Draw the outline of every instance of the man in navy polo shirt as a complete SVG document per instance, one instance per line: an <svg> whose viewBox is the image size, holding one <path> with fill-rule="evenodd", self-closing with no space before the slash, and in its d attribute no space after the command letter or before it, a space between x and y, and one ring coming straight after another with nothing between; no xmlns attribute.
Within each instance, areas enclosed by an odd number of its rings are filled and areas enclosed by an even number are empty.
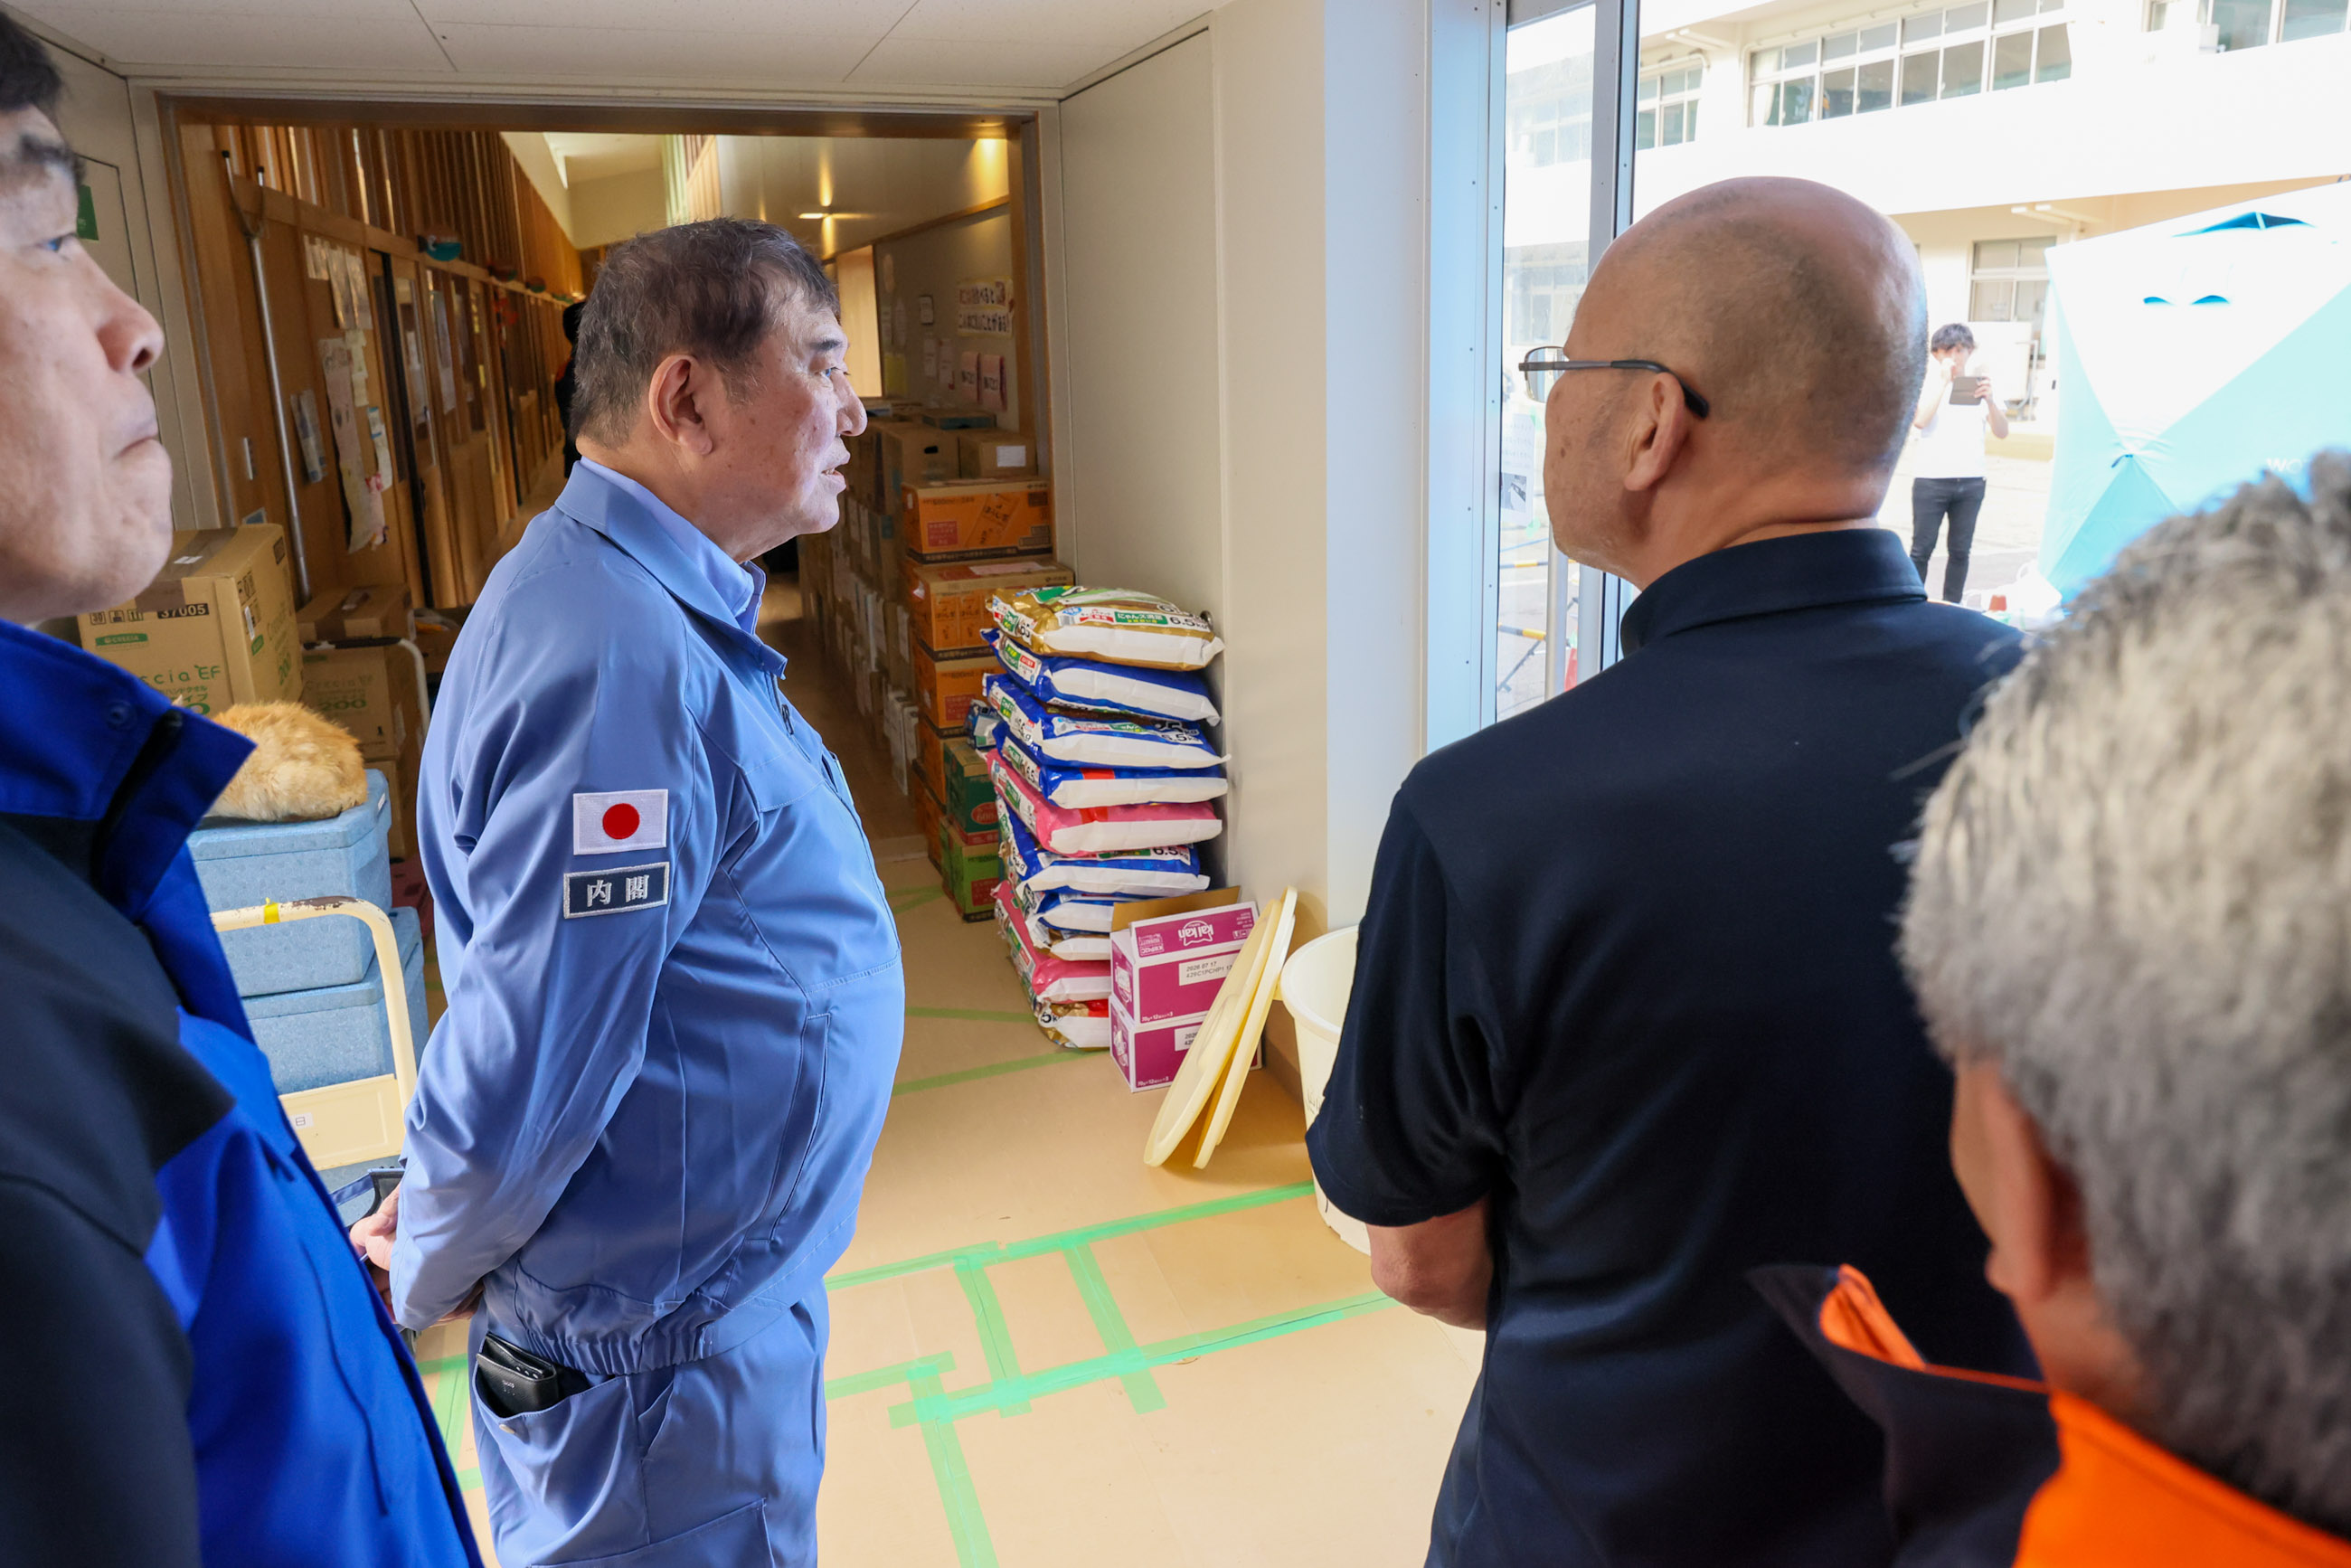
<svg viewBox="0 0 2351 1568"><path fill-rule="evenodd" d="M1430 1563L1878 1564L1892 1550L1877 1495L1880 1437L1782 1333L1743 1274L1761 1263L1832 1260L1860 1265L1930 1361L2026 1375L2033 1365L2011 1312L1982 1279L1985 1246L1948 1167L1949 1075L1930 1051L1892 952L1900 853L1982 687L2013 662L2013 634L1970 612L1928 603L1898 538L1874 526L1923 371L1927 317L1911 246L1884 217L1823 185L1778 179L1727 182L1670 202L1615 242L1590 281L1563 353L1548 351L1546 499L1560 548L1642 590L1623 624L1624 660L1547 705L1425 758L1400 790L1378 859L1344 1039L1309 1149L1331 1200L1373 1227L1374 1280L1408 1306L1488 1334L1485 1365L1440 1490Z"/></svg>

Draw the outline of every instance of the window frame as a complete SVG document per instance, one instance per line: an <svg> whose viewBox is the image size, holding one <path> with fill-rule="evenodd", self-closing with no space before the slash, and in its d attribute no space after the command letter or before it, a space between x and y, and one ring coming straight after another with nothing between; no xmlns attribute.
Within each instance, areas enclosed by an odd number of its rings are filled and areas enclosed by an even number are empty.
<svg viewBox="0 0 2351 1568"><path fill-rule="evenodd" d="M1957 3L1918 7L1889 18L1874 14L1829 27L1814 27L1745 51L1748 125L1750 129L1782 128L1938 102L1952 97L1980 96L2064 79L2071 75L2070 26L2073 0L2040 0L2028 11L2001 20L2000 0L1960 0ZM2031 37L2025 80L1998 87L1993 68L2001 39ZM1891 92L1884 104L1862 107L1862 72L1891 62ZM1973 87L1953 91L1946 58L1954 50L1971 50L1979 66ZM2062 75L2046 75L2042 65L2044 35L2053 28L2066 29ZM1846 72L1852 72L1852 108L1830 113L1832 106ZM1915 62L1931 62L1932 81L1920 92L1913 80L1920 74ZM1951 15L1982 12L1953 27ZM1872 41L1865 37L1874 33L1892 35ZM2284 0L2271 0L2281 15Z"/></svg>

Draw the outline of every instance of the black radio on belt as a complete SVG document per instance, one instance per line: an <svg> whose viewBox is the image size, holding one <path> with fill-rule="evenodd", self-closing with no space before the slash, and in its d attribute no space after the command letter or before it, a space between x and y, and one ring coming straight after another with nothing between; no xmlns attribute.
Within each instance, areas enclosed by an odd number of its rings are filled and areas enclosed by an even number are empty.
<svg viewBox="0 0 2351 1568"><path fill-rule="evenodd" d="M502 1418L546 1409L590 1386L584 1374L548 1361L494 1334L486 1334L475 1361L476 1386L487 1408Z"/></svg>

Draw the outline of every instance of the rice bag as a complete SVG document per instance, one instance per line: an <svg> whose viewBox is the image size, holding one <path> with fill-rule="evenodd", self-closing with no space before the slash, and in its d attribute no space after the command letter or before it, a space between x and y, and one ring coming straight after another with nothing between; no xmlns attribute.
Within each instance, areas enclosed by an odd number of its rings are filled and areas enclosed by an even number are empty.
<svg viewBox="0 0 2351 1568"><path fill-rule="evenodd" d="M1140 901L1134 897L1090 897L1063 890L1023 891L1019 894L1033 918L1046 929L1066 933L1107 936L1112 932L1113 914L1120 904Z"/></svg>
<svg viewBox="0 0 2351 1568"><path fill-rule="evenodd" d="M1200 802L1223 797L1229 788L1221 769L1135 769L1086 768L1040 760L1016 739L1008 738L998 747L1007 764L1029 781L1042 798L1053 805L1073 810L1137 804L1178 804Z"/></svg>
<svg viewBox="0 0 2351 1568"><path fill-rule="evenodd" d="M1107 1050L1110 1044L1111 1030L1107 999L1085 1002L1036 1003L1036 1016L1041 1030L1053 1042L1068 1049L1085 1051Z"/></svg>
<svg viewBox="0 0 2351 1568"><path fill-rule="evenodd" d="M983 683L983 704L1002 724L1001 732L1016 736L1039 759L1078 766L1196 769L1221 766L1223 759L1196 726L1176 721L1077 716L1049 708L1040 695L1009 673L987 674Z"/></svg>
<svg viewBox="0 0 2351 1568"><path fill-rule="evenodd" d="M1105 1001L1111 992L1110 962L1076 962L1042 952L1029 939L1026 918L1013 904L1008 882L999 882L995 900L998 923L1012 949L1012 960L1033 1003Z"/></svg>
<svg viewBox="0 0 2351 1568"><path fill-rule="evenodd" d="M1036 654L1070 656L1164 670L1197 671L1210 663L1224 647L1206 616L1183 611L1172 603L1132 591L1056 586L1033 589L991 599L987 608L997 628Z"/></svg>
<svg viewBox="0 0 2351 1568"><path fill-rule="evenodd" d="M972 704L968 716L968 727L971 743L975 748L984 754L994 749L1006 727L1003 718L985 701Z"/></svg>
<svg viewBox="0 0 2351 1568"><path fill-rule="evenodd" d="M1070 929L1045 922L1041 917L1043 901L1061 894L1024 895L1016 888L1013 903L1015 909L1025 924L1025 934L1029 945L1038 950L1069 961L1106 960L1112 956L1106 918L1100 933Z"/></svg>
<svg viewBox="0 0 2351 1568"><path fill-rule="evenodd" d="M1217 837L1222 831L1222 821L1211 804L1139 804L1072 810L1050 804L1028 780L1004 762L1001 748L989 758L989 768L1001 802L1022 820L1040 845L1057 853L1103 853L1199 842Z"/></svg>
<svg viewBox="0 0 2351 1568"><path fill-rule="evenodd" d="M999 661L1048 703L1109 716L1134 716L1209 724L1221 722L1205 681L1198 674L1116 664L1068 657L1035 654L1009 637L993 632L987 636Z"/></svg>
<svg viewBox="0 0 2351 1568"><path fill-rule="evenodd" d="M1187 846L1162 847L1114 855L1061 855L1043 851L1014 813L1003 813L999 825L1005 881L1021 891L1069 891L1088 897L1167 897L1207 890L1211 880L1200 871L1196 852Z"/></svg>

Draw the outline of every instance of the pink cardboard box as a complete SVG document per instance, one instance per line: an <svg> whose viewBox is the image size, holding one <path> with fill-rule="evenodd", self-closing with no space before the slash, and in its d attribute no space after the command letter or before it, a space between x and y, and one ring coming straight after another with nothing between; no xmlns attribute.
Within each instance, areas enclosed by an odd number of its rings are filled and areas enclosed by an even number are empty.
<svg viewBox="0 0 2351 1568"><path fill-rule="evenodd" d="M1181 1059L1199 1030L1258 915L1255 903L1241 903L1139 920L1112 935L1111 1049L1132 1091L1161 1087L1173 1080Z"/></svg>

